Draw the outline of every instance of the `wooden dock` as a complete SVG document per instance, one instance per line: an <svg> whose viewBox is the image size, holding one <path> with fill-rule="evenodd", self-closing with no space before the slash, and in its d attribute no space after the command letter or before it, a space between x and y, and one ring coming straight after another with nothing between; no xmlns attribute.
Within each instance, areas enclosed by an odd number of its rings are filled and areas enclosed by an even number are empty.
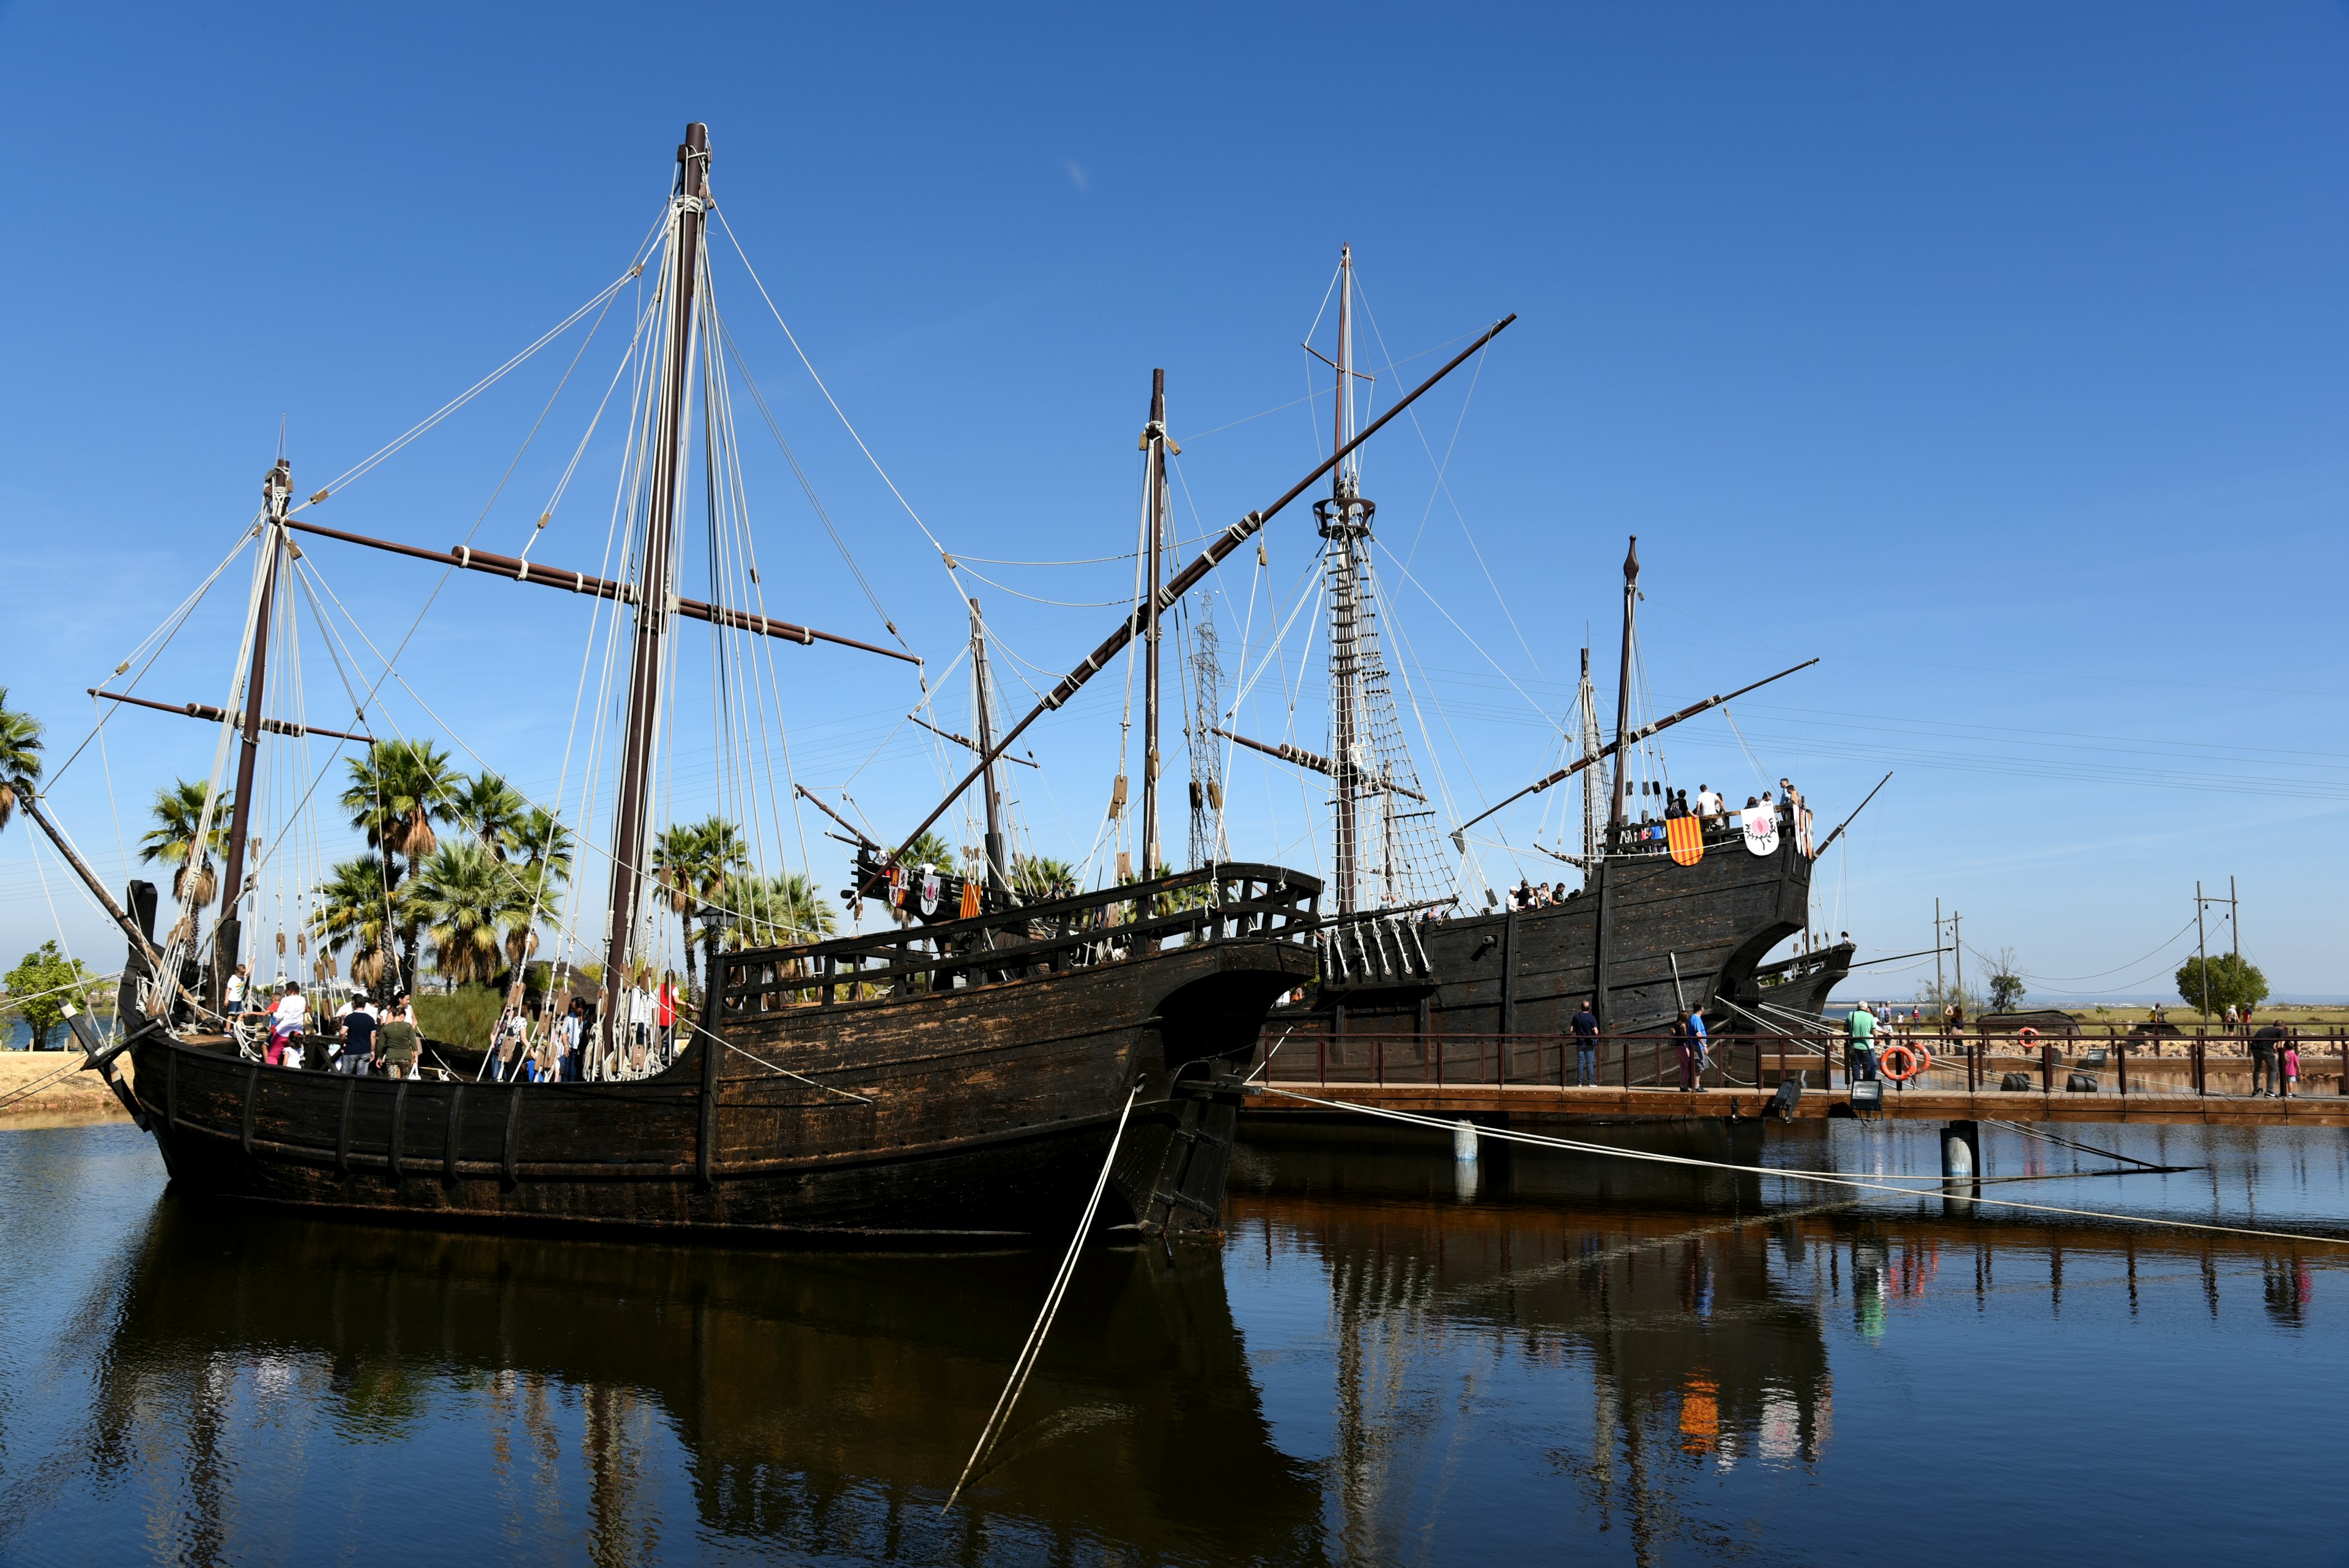
<svg viewBox="0 0 2349 1568"><path fill-rule="evenodd" d="M1352 1115L1296 1096L1334 1103L1505 1125L1758 1119L1773 1115L1773 1093L1749 1088L1707 1088L1692 1091L1651 1087L1558 1087L1553 1085L1460 1085L1319 1083L1281 1078L1247 1101L1243 1122L1301 1121ZM2349 1127L2349 1097L2334 1094L2281 1099L2230 1095L2084 1093L1898 1088L1887 1084L1880 1106L1854 1113L1848 1089L1806 1090L1794 1108L1794 1119L1860 1118L1949 1122L1996 1119L2045 1123Z"/></svg>

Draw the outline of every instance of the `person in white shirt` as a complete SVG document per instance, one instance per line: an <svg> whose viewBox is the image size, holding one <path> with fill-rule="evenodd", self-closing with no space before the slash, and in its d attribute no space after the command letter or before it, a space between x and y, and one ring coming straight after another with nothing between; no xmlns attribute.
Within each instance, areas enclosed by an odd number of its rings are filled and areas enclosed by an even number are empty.
<svg viewBox="0 0 2349 1568"><path fill-rule="evenodd" d="M300 1066L298 1052L289 1060L285 1049L306 1025L307 1002L295 981L285 982L283 993L270 1010L270 1044L264 1055L270 1065Z"/></svg>
<svg viewBox="0 0 2349 1568"><path fill-rule="evenodd" d="M1709 784L1701 784L1697 799L1697 815L1709 820L1722 815L1725 808L1725 804L1722 796L1710 789Z"/></svg>
<svg viewBox="0 0 2349 1568"><path fill-rule="evenodd" d="M249 984L250 964L239 964L227 979L223 991L223 1007L225 1012L233 1016L241 1011L244 1002Z"/></svg>

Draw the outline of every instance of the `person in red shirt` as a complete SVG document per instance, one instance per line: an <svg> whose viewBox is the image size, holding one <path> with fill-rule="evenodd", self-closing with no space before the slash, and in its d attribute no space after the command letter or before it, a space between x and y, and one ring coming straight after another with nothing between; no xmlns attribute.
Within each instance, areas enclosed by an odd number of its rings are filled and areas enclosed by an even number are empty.
<svg viewBox="0 0 2349 1568"><path fill-rule="evenodd" d="M663 1061L673 1061L675 1056L674 1027L676 1013L676 991L672 971L664 971L663 980L657 991L656 1022L661 1036Z"/></svg>

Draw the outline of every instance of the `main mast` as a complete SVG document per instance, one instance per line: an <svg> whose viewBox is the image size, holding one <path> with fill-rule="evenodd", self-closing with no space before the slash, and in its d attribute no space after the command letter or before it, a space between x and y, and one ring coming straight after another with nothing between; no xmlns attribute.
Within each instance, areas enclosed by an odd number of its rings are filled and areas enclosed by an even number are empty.
<svg viewBox="0 0 2349 1568"><path fill-rule="evenodd" d="M693 308L708 193L709 153L707 125L690 123L677 155L680 169L672 211L666 286L671 298L667 350L651 466L652 483L640 571L635 587L636 610L614 836L603 1019L607 1031L616 1028L633 929L644 883L653 751L657 737L664 634L671 613L674 536L693 337Z"/></svg>
<svg viewBox="0 0 2349 1568"><path fill-rule="evenodd" d="M1332 713L1331 768L1334 814L1333 894L1338 914L1350 914L1359 908L1361 877L1359 798L1361 792L1361 584L1357 543L1368 537L1376 505L1359 495L1359 463L1340 462L1331 472L1331 496L1314 504L1319 533L1328 543L1325 552L1331 599L1330 664ZM1353 425L1350 316L1351 266L1350 245L1341 246L1333 451L1345 451Z"/></svg>
<svg viewBox="0 0 2349 1568"><path fill-rule="evenodd" d="M1143 630L1145 658L1144 755L1140 838L1143 850L1142 877L1155 877L1162 863L1158 836L1158 787L1162 768L1160 745L1161 665L1161 573L1167 498L1164 370L1154 369L1149 421L1143 433L1148 504L1145 620Z"/></svg>
<svg viewBox="0 0 2349 1568"><path fill-rule="evenodd" d="M240 961L241 927L239 917L263 713L269 632L273 618L274 590L286 543L285 528L291 493L290 464L281 456L264 477L264 493L266 512L259 567L261 576L250 640L251 653L243 695L243 728L226 848L222 913L214 932L214 962L205 987L207 1003L219 1007L225 981ZM204 845L192 846L189 867L191 878L204 856Z"/></svg>

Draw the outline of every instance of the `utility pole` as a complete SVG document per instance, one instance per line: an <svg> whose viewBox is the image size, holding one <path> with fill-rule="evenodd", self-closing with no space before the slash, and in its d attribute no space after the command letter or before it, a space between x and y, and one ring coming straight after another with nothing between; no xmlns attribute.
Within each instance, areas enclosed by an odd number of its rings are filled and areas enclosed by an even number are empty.
<svg viewBox="0 0 2349 1568"><path fill-rule="evenodd" d="M1961 1006L1965 997L1962 974L1962 961L1963 950L1961 932L1961 914L1953 909L1951 916L1951 941L1957 993Z"/></svg>
<svg viewBox="0 0 2349 1568"><path fill-rule="evenodd" d="M1944 971L1941 961L1941 941L1943 926L1940 901L1937 897L1935 922L1936 995L1940 997L1943 1007L1947 1007L1947 993Z"/></svg>
<svg viewBox="0 0 2349 1568"><path fill-rule="evenodd" d="M2205 925L2205 913L2206 902L2203 897L2201 884L2198 879L2196 891L2198 943L2198 961L2199 966L2201 996L2200 1012L2206 1023L2209 1016L2209 1005L2207 942Z"/></svg>
<svg viewBox="0 0 2349 1568"><path fill-rule="evenodd" d="M2230 878L2230 934L2233 954L2239 961L2240 957L2240 923L2235 877L2231 873Z"/></svg>

